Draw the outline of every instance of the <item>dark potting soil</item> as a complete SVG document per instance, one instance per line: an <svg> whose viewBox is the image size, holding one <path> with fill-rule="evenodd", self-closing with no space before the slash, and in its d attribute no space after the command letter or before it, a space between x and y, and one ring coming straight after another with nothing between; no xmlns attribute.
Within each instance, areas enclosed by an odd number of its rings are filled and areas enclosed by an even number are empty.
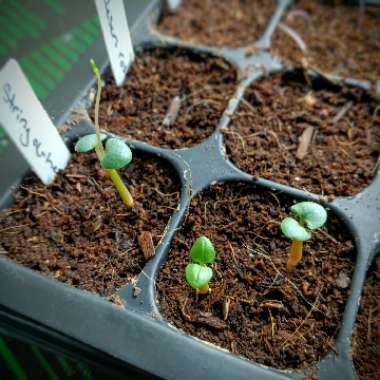
<svg viewBox="0 0 380 380"><path fill-rule="evenodd" d="M217 184L199 194L193 199L185 222L175 235L167 261L162 267L158 277L157 288L161 310L166 318L177 327L192 335L260 363L282 369L306 367L316 362L333 349L335 337L338 331L348 292L350 280L353 269L355 252L353 244L344 230L343 224L330 213L327 226L315 233L313 239L305 243L303 260L291 273L285 269L291 242L280 232L280 221L288 215L293 200L284 195L262 190L247 184L237 183L225 185ZM214 270L214 278L210 283L211 291L208 295L196 297L195 290L189 287L185 281L184 270L189 261L189 252L192 244L199 235L206 235L214 244L217 254Z"/></svg>
<svg viewBox="0 0 380 380"><path fill-rule="evenodd" d="M354 363L360 380L380 380L380 288L380 257L379 255L369 269L368 275L364 287L360 306L355 327L355 331L352 342L353 356Z"/></svg>
<svg viewBox="0 0 380 380"><path fill-rule="evenodd" d="M179 199L179 186L174 172L170 166L161 159L136 154L131 164L120 172L135 200L135 206L132 210L125 207L115 190L110 179L100 167L94 153L85 155L74 155L68 167L58 176L53 184L47 187L42 184L34 177L27 178L16 194L14 206L0 212L0 241L2 254L29 268L39 271L58 280L79 288L98 293L103 296L112 296L116 289L128 283L134 275L138 274L146 261L139 245L138 238L143 231L151 233L154 245L158 243L164 232L165 227Z"/></svg>
<svg viewBox="0 0 380 380"><path fill-rule="evenodd" d="M364 189L374 177L378 157L380 153L380 121L379 104L362 90L332 85L319 80L313 80L312 89L306 82L302 72L296 71L283 74L276 74L252 84L246 92L240 107L234 116L231 128L225 129L225 139L228 155L234 164L252 175L265 178L318 194L333 196L350 196ZM304 157L297 155L306 129L311 130L313 134Z"/></svg>
<svg viewBox="0 0 380 380"><path fill-rule="evenodd" d="M282 22L296 32L305 42L307 49L307 53L303 54L295 41L279 27L272 38L272 53L282 58L288 63L300 65L304 56L308 59L310 65L325 72L342 76L376 81L380 79L380 7L367 5L362 8L358 5L354 6L344 5L342 1L334 2L328 2L305 0L300 0L284 16Z"/></svg>
<svg viewBox="0 0 380 380"><path fill-rule="evenodd" d="M185 0L175 12L165 11L159 21L158 29L161 33L179 38L192 43L197 43L219 47L229 47L234 48L251 46L261 37L269 23L270 19L277 7L277 2L272 0Z"/></svg>
<svg viewBox="0 0 380 380"><path fill-rule="evenodd" d="M138 55L130 71L123 87L118 88L113 80L109 80L102 93L102 98L100 106L100 125L108 131L130 138L143 141L156 146L172 148L188 147L200 142L212 134L218 123L236 87L236 74L234 69L221 58L209 57L194 54L184 50L162 49L155 49ZM181 98L178 115L172 125L168 126L164 125L164 119L175 96Z"/></svg>

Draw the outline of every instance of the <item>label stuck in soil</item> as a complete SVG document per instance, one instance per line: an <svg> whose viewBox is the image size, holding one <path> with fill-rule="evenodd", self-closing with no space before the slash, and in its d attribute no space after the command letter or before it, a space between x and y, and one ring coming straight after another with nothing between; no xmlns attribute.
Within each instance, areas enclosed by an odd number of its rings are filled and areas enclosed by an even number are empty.
<svg viewBox="0 0 380 380"><path fill-rule="evenodd" d="M105 42L115 81L118 86L122 85L129 68L134 59L134 52L133 48L125 10L123 0L95 0L95 2L99 18L103 35Z"/></svg>
<svg viewBox="0 0 380 380"><path fill-rule="evenodd" d="M38 99L17 61L11 58L0 71L0 122L13 142L34 171L39 177L43 183L48 184L53 181L58 171L65 168L70 157L70 153L44 108Z"/></svg>
<svg viewBox="0 0 380 380"><path fill-rule="evenodd" d="M181 0L167 0L167 4L170 10L171 11L175 11L177 9L181 2Z"/></svg>

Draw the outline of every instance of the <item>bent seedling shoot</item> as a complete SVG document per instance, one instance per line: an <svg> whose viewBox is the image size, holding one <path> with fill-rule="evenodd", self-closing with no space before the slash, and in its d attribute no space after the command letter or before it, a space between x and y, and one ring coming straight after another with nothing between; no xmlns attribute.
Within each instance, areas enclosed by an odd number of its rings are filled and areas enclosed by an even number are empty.
<svg viewBox="0 0 380 380"><path fill-rule="evenodd" d="M287 269L290 270L294 269L301 260L303 252L303 242L312 238L311 230L314 230L323 226L327 219L327 213L324 207L314 202L301 202L292 206L291 210L299 219L298 221L291 217L287 217L282 221L281 226L282 233L288 238L292 240L289 257L287 264Z"/></svg>
<svg viewBox="0 0 380 380"><path fill-rule="evenodd" d="M134 201L128 189L122 180L117 170L126 166L132 161L132 152L126 143L122 140L118 138L108 138L104 149L102 141L106 139L107 135L100 133L99 120L99 110L100 98L103 85L98 68L94 60L90 60L92 68L97 79L97 90L95 108L95 127L96 133L94 134L87 135L78 140L75 146L75 152L89 152L95 149L96 154L102 167L106 170L125 205L129 208L134 207Z"/></svg>
<svg viewBox="0 0 380 380"><path fill-rule="evenodd" d="M193 262L188 264L186 267L185 272L186 279L188 283L192 288L196 289L199 294L207 294L209 290L209 282L213 276L213 270L206 264L212 264L215 260L216 254L213 245L209 239L205 236L200 236L202 237L197 238L192 247L190 251L190 256Z"/></svg>

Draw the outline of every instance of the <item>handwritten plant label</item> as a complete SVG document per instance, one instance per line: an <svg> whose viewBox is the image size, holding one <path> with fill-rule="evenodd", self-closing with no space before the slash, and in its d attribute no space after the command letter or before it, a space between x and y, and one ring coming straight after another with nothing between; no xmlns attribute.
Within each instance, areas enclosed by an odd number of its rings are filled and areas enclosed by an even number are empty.
<svg viewBox="0 0 380 380"><path fill-rule="evenodd" d="M123 0L95 0L96 6L100 21L102 31L116 84L119 86L123 83L129 68L135 57L127 21L126 12L124 7Z"/></svg>
<svg viewBox="0 0 380 380"><path fill-rule="evenodd" d="M181 0L167 0L167 4L171 12L175 11L177 9L181 2Z"/></svg>
<svg viewBox="0 0 380 380"><path fill-rule="evenodd" d="M43 183L48 184L52 182L59 170L64 169L70 157L70 153L44 108L39 101L17 61L11 58L0 71L0 122L13 142L27 161L33 170L39 177Z"/></svg>

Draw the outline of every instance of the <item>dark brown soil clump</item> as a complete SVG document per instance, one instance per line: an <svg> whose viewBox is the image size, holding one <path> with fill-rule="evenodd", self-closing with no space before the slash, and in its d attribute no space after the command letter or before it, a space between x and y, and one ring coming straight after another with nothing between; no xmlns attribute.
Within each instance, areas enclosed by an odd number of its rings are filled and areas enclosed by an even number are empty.
<svg viewBox="0 0 380 380"><path fill-rule="evenodd" d="M379 254L369 270L362 296L359 312L357 318L355 331L352 344L353 352L353 360L360 380L380 380L380 258Z"/></svg>
<svg viewBox="0 0 380 380"><path fill-rule="evenodd" d="M293 201L284 195L261 190L250 185L237 183L226 185L217 184L199 194L192 200L189 213L183 226L174 237L168 259L159 272L157 285L159 301L164 316L177 327L192 335L260 363L282 369L306 367L318 361L333 348L335 337L338 331L348 293L349 284L354 264L354 245L343 229L343 225L330 213L327 226L315 233L313 239L305 243L304 259L295 270L288 272L286 266L290 243L280 232L280 222L286 216ZM189 251L193 242L199 235L206 235L214 244L217 254L213 279L210 283L211 293L196 298L195 291L188 286L184 277L184 269L189 260Z"/></svg>
<svg viewBox="0 0 380 380"><path fill-rule="evenodd" d="M166 11L161 18L158 25L158 29L161 33L179 38L188 42L198 44L196 43L219 47L228 47L232 48L245 47L253 44L261 37L269 23L270 19L276 8L277 2L273 0L185 0L174 13Z"/></svg>
<svg viewBox="0 0 380 380"><path fill-rule="evenodd" d="M282 21L286 25L295 31L305 42L307 49L306 56L310 64L320 70L345 77L375 81L380 79L380 7L376 6L364 5L363 14L359 5L354 6L342 5L343 2L328 2L301 0L286 13ZM289 63L300 65L303 55L300 49L292 38L282 30L278 29L272 38L272 52Z"/></svg>
<svg viewBox="0 0 380 380"><path fill-rule="evenodd" d="M128 74L125 84L119 89L111 79L103 90L100 108L100 125L108 131L130 138L143 141L156 146L171 148L189 147L200 142L212 134L218 123L236 87L236 74L234 69L221 58L207 57L193 54L185 50L157 49L138 55ZM163 122L171 103L175 97L180 97L181 101L178 115L171 126L165 126Z"/></svg>
<svg viewBox="0 0 380 380"><path fill-rule="evenodd" d="M351 196L364 189L374 177L377 159L380 153L380 124L379 103L361 90L324 83L320 80L314 80L311 88L306 82L301 71L274 75L253 84L246 92L240 107L234 116L231 128L225 131L227 154L234 164L252 175L265 178L318 194L333 196ZM308 128L312 130L313 134L304 157L298 156L302 136Z"/></svg>
<svg viewBox="0 0 380 380"><path fill-rule="evenodd" d="M72 160L64 172L58 175L54 183L47 187L40 183L35 177L27 178L16 194L14 206L0 212L0 240L4 255L27 267L37 270L58 280L79 288L98 293L103 296L111 296L116 289L128 283L132 277L140 272L145 261L138 243L138 237L144 231L151 232L155 246L162 236L166 225L179 200L179 187L176 176L170 166L162 160L137 154L130 165L121 172L134 198L136 204L133 210L127 209L120 199L111 181L100 168L94 153L84 155L74 155Z"/></svg>

